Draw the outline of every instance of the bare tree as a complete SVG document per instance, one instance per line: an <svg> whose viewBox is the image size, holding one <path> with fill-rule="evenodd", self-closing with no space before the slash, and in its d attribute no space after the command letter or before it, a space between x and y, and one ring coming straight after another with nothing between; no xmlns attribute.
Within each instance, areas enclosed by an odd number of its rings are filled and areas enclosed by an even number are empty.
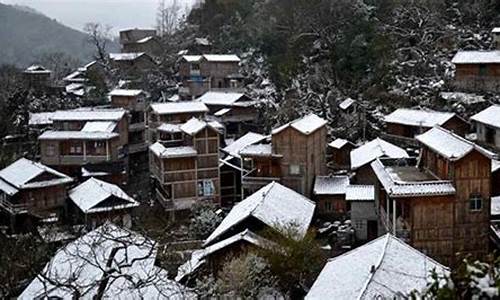
<svg viewBox="0 0 500 300"><path fill-rule="evenodd" d="M162 37L170 36L174 34L178 28L184 17L181 6L178 0L172 0L170 4L167 4L165 0L159 0L158 8L157 13L157 26L158 34Z"/></svg>
<svg viewBox="0 0 500 300"><path fill-rule="evenodd" d="M85 24L84 28L84 32L88 34L88 41L91 45L95 46L95 51L94 58L101 62L107 62L107 44L111 37L110 31L112 27L108 25L104 25L99 23L91 23L93 22Z"/></svg>

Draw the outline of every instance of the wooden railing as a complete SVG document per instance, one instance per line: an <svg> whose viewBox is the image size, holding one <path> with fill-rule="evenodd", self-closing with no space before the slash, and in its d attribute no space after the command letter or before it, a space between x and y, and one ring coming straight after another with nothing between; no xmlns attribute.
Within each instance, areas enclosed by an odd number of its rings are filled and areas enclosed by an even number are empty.
<svg viewBox="0 0 500 300"><path fill-rule="evenodd" d="M389 214L389 222L387 222L387 216L388 216L384 208L380 206L379 213L379 217L383 226L385 227L386 231L392 234L394 233L392 221L392 216L393 215ZM396 221L396 237L397 237L406 242L409 242L410 240L411 231L407 229L399 228ZM402 222L406 224L406 221L402 220L404 221Z"/></svg>
<svg viewBox="0 0 500 300"><path fill-rule="evenodd" d="M13 204L7 200L5 199L0 199L0 208L1 208L5 210L9 213L13 215L24 214L22 213L27 213L29 209L29 206L25 204Z"/></svg>

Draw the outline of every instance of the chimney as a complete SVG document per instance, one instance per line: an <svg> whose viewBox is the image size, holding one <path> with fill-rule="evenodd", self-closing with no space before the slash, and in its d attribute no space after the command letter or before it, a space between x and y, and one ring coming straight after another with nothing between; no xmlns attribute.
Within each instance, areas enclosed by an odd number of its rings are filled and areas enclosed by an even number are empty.
<svg viewBox="0 0 500 300"><path fill-rule="evenodd" d="M491 32L492 34L494 47L496 50L500 50L500 27L494 27Z"/></svg>

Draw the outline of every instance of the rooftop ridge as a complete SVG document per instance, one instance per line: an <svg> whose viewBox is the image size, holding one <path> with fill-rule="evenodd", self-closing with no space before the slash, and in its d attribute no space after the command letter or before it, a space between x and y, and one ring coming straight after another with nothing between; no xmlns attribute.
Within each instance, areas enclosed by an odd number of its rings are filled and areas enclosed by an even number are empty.
<svg viewBox="0 0 500 300"><path fill-rule="evenodd" d="M367 289L369 285L372 281L375 274L377 272L381 265L385 257L387 248L389 244L391 236L392 235L388 232L385 236L386 240L383 247L382 252L376 265L374 267L372 264L372 269L370 270L370 274L366 282L359 295L358 294L358 299L362 299L363 296Z"/></svg>

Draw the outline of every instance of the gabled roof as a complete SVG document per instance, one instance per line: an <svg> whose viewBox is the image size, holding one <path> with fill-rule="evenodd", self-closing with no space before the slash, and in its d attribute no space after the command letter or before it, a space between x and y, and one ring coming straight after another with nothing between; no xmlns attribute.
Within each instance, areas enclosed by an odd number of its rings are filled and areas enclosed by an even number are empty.
<svg viewBox="0 0 500 300"><path fill-rule="evenodd" d="M316 299L375 299L379 298L390 299L400 296L407 296L414 290L420 291L427 287L428 283L432 281L431 275L433 270L442 275L449 274L449 269L390 234L386 234L366 244L337 257L330 259L319 275L305 298L309 300Z"/></svg>
<svg viewBox="0 0 500 300"><path fill-rule="evenodd" d="M384 117L384 121L387 123L392 123L412 126L427 127L432 127L436 125L442 125L444 124L456 115L454 113L433 111L432 110L412 109L401 108Z"/></svg>
<svg viewBox="0 0 500 300"><path fill-rule="evenodd" d="M231 54L204 54L203 57L206 60L210 62L239 62L241 61L239 57L237 55Z"/></svg>
<svg viewBox="0 0 500 300"><path fill-rule="evenodd" d="M336 139L327 145L333 148L340 149L347 145L351 145L353 146L355 145L351 142L345 139L338 138Z"/></svg>
<svg viewBox="0 0 500 300"><path fill-rule="evenodd" d="M339 108L343 110L345 110L352 106L352 105L356 103L356 101L355 100L351 98L348 98L346 99L342 102L339 104Z"/></svg>
<svg viewBox="0 0 500 300"><path fill-rule="evenodd" d="M150 56L143 52L139 52L137 53L110 53L109 55L111 60L118 61L132 61L137 59L143 56Z"/></svg>
<svg viewBox="0 0 500 300"><path fill-rule="evenodd" d="M112 121L88 121L90 122L86 122L84 126L81 130L83 132L105 132L112 133L115 129L117 125L117 123Z"/></svg>
<svg viewBox="0 0 500 300"><path fill-rule="evenodd" d="M374 201L375 199L375 189L373 185L349 185L346 189L346 201Z"/></svg>
<svg viewBox="0 0 500 300"><path fill-rule="evenodd" d="M277 134L287 128L291 127L306 135L308 135L314 132L327 124L327 121L321 118L314 114L310 114L306 116L298 119L272 130L272 135Z"/></svg>
<svg viewBox="0 0 500 300"><path fill-rule="evenodd" d="M273 156L272 149L272 145L270 144L266 144L260 143L258 144L252 144L245 147L239 151L239 155L242 156L263 157L268 157ZM274 155L277 156L282 156L280 155Z"/></svg>
<svg viewBox="0 0 500 300"><path fill-rule="evenodd" d="M73 182L73 179L66 175L44 165L24 158L21 158L0 171L0 179L3 181L0 185L1 190L10 195L17 193L17 190L42 187L63 184ZM57 178L47 180L33 181L35 178L45 173L49 173Z"/></svg>
<svg viewBox="0 0 500 300"><path fill-rule="evenodd" d="M151 109L156 113L162 115L172 114L189 113L205 113L209 111L208 107L204 103L197 101L184 101L180 102L176 102L160 103L151 104Z"/></svg>
<svg viewBox="0 0 500 300"><path fill-rule="evenodd" d="M500 50L494 50L492 51L458 51L452 60L452 63L457 64L493 64L500 63Z"/></svg>
<svg viewBox="0 0 500 300"><path fill-rule="evenodd" d="M74 131L46 131L37 138L40 140L109 140L118 137L119 135L118 133L110 132L96 132Z"/></svg>
<svg viewBox="0 0 500 300"><path fill-rule="evenodd" d="M177 133L182 132L181 128L181 124L176 124L162 123L157 129L158 131L172 133Z"/></svg>
<svg viewBox="0 0 500 300"><path fill-rule="evenodd" d="M221 150L226 153L234 157L240 158L239 151L241 150L247 146L258 143L266 139L266 136L257 133L251 132L249 132Z"/></svg>
<svg viewBox="0 0 500 300"><path fill-rule="evenodd" d="M71 73L62 79L65 81L73 81L84 82L88 80L83 72L79 70L78 70Z"/></svg>
<svg viewBox="0 0 500 300"><path fill-rule="evenodd" d="M478 151L489 158L493 158L495 155L489 151L479 146L474 143L463 138L439 126L434 127L421 135L416 136L416 138L420 143L446 158L447 159L452 161L459 160L474 150Z"/></svg>
<svg viewBox="0 0 500 300"><path fill-rule="evenodd" d="M452 182L452 181L439 179L416 168L416 166L400 167L396 164L395 166L388 166L384 165L383 161L390 161L390 159L378 159L370 164L375 174L389 196L402 198L405 197L428 196L440 196L453 195L457 192ZM413 175L406 178L401 178L401 173L407 173Z"/></svg>
<svg viewBox="0 0 500 300"><path fill-rule="evenodd" d="M30 126L43 125L49 125L53 124L52 118L54 114L54 112L44 112L40 113L29 113L29 124Z"/></svg>
<svg viewBox="0 0 500 300"><path fill-rule="evenodd" d="M500 128L500 105L493 105L476 114L471 117L471 120L488 125L498 128Z"/></svg>
<svg viewBox="0 0 500 300"><path fill-rule="evenodd" d="M313 192L316 195L342 195L346 194L346 190L350 183L348 176L316 176Z"/></svg>
<svg viewBox="0 0 500 300"><path fill-rule="evenodd" d="M155 266L157 251L156 243L135 232L121 228L111 223L107 223L102 226L60 248L44 268L43 275L37 276L20 295L19 299L33 299L50 298L73 299L75 295L75 290L55 285L50 282L62 283L71 281L78 290L81 299L94 299L104 275L104 270L109 270L115 275L105 286L103 298L108 299L155 299L166 298L174 300L187 299L196 299L195 295L179 284L167 278L167 272ZM111 267L107 266L112 253L114 254Z"/></svg>
<svg viewBox="0 0 500 300"><path fill-rule="evenodd" d="M183 55L182 58L183 59L188 62L199 62L202 58L202 56L200 55Z"/></svg>
<svg viewBox="0 0 500 300"><path fill-rule="evenodd" d="M276 182L272 182L259 190L234 206L221 223L205 241L205 245L209 244L216 240L223 234L236 225L244 221L251 216L259 220L268 226L278 231L282 231L284 226L285 227L295 223L298 236L295 238L300 239L304 237L308 229L311 222L315 207L315 203L298 193Z"/></svg>
<svg viewBox="0 0 500 300"><path fill-rule="evenodd" d="M185 123L180 126L181 131L182 131L187 134L193 136L195 135L208 126L218 132L220 132L220 130L224 128L224 126L218 122L214 121L211 121L207 122L194 117L189 120L189 121Z"/></svg>
<svg viewBox="0 0 500 300"><path fill-rule="evenodd" d="M89 108L91 109L64 110L66 111L56 111L52 117L52 121L119 121L125 116L126 112L124 109L95 109Z"/></svg>
<svg viewBox="0 0 500 300"><path fill-rule="evenodd" d="M115 96L132 97L136 97L144 93L144 91L139 89L114 89L108 94L111 96Z"/></svg>
<svg viewBox="0 0 500 300"><path fill-rule="evenodd" d="M149 147L150 151L151 151L157 156L161 158L171 158L188 157L192 157L197 155L197 150L192 147L187 146L175 147L166 147L161 144L162 143L157 142Z"/></svg>
<svg viewBox="0 0 500 300"><path fill-rule="evenodd" d="M91 178L69 191L69 197L80 209L85 214L101 212L106 211L123 209L136 207L140 204L125 193L121 188L116 185L105 182L95 178ZM112 196L120 199L124 202L111 206L98 206Z"/></svg>
<svg viewBox="0 0 500 300"><path fill-rule="evenodd" d="M265 247L271 245L275 246L275 243L258 235L247 229L233 236L202 249L194 251L191 256L191 259L179 267L177 275L175 279L178 282L183 280L187 276L191 274L201 267L205 263L207 258L211 255L227 247L239 242L245 242L258 247Z"/></svg>
<svg viewBox="0 0 500 300"><path fill-rule="evenodd" d="M405 150L386 141L379 138L377 138L355 149L350 153L351 165L351 169L355 170L367 164L380 157L401 158L405 158L409 157Z"/></svg>
<svg viewBox="0 0 500 300"><path fill-rule="evenodd" d="M24 72L27 73L51 73L51 71L40 65L32 65L27 68L26 68Z"/></svg>
<svg viewBox="0 0 500 300"><path fill-rule="evenodd" d="M202 102L209 106L211 105L224 106L231 106L241 99L247 98L244 93L225 92L213 91L208 91L201 96L197 100Z"/></svg>

